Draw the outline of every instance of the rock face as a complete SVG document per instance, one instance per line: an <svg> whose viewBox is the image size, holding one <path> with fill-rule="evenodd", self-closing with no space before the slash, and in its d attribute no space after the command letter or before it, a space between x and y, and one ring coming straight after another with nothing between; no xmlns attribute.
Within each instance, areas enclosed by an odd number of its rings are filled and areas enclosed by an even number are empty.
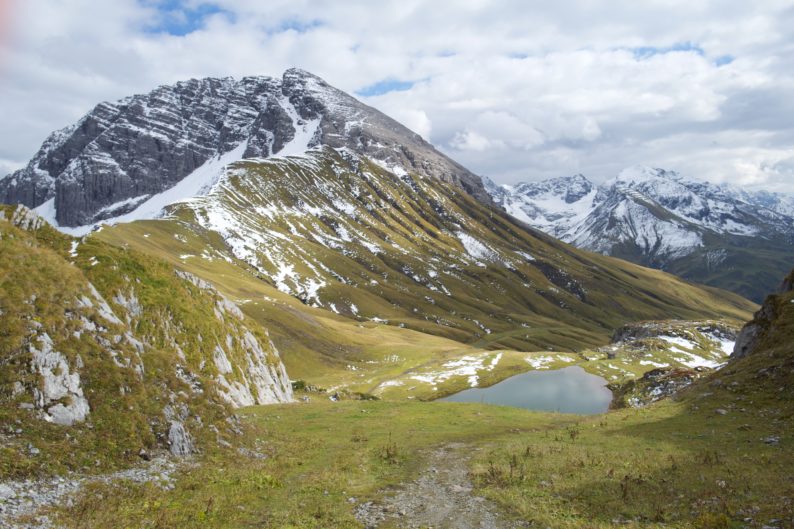
<svg viewBox="0 0 794 529"><path fill-rule="evenodd" d="M271 340L267 344L270 355L256 337L248 330L243 327L237 337L227 334L224 345L216 344L213 354L213 361L219 374L216 379L219 385L222 397L234 407L238 407L292 401L292 387L283 364L279 361L273 361L272 354L278 360L278 352ZM245 323L245 317L238 307L226 298L207 282L187 272L177 270L177 276L189 281L215 298L215 317L224 323L228 317L239 323ZM242 361L237 366L230 361L226 349L236 346L244 354ZM229 380L236 372L238 380Z"/></svg>
<svg viewBox="0 0 794 529"><path fill-rule="evenodd" d="M34 399L36 407L41 410L45 419L58 424L70 426L76 422L82 422L89 413L90 409L82 389L79 372L71 370L68 362L64 355L53 349L53 343L48 334L42 333L39 337L39 349L32 344L29 346L32 357L32 370L41 376L39 387L33 389ZM81 367L79 360L76 367Z"/></svg>
<svg viewBox="0 0 794 529"><path fill-rule="evenodd" d="M663 269L692 280L732 290L760 302L794 261L794 217L790 206L794 198L783 194L753 193L728 186L720 186L684 178L675 172L645 167L632 167L621 172L616 178L597 186L580 175L512 186L487 185L487 190L506 211L529 225L581 248L623 258L647 266ZM759 252L768 257L762 260L757 259Z"/></svg>
<svg viewBox="0 0 794 529"><path fill-rule="evenodd" d="M132 96L114 103L101 103L75 124L50 135L28 165L0 180L0 203L20 203L32 208L48 203L59 225L69 227L82 226L129 212L152 197L170 188L211 160L240 148L238 159L300 153L307 147L326 145L336 148L347 148L381 161L388 166L396 165L455 184L484 201L491 202L480 179L436 150L419 136L385 115L330 86L317 76L291 68L279 79L263 77L193 79L170 86L162 86L147 94Z"/></svg>
<svg viewBox="0 0 794 529"><path fill-rule="evenodd" d="M786 302L786 299L794 289L794 270L783 282L775 295L770 295L764 302L760 310L755 313L753 319L742 328L736 341L733 358L738 359L753 353L762 340L774 329L777 321L781 316L781 306L786 307L794 302Z"/></svg>

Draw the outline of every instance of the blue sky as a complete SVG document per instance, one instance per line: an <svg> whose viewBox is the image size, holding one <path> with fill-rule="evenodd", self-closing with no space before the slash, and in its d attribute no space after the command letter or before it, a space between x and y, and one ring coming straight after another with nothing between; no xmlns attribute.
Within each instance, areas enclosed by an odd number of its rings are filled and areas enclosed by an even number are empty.
<svg viewBox="0 0 794 529"><path fill-rule="evenodd" d="M403 81L391 79L385 79L364 87L356 91L355 94L364 97L380 96L395 91L403 91L411 89L416 83L412 81Z"/></svg>
<svg viewBox="0 0 794 529"><path fill-rule="evenodd" d="M475 172L506 183L580 173L596 180L609 179L626 166L644 164L676 170L691 177L779 190L794 189L794 34L794 7L786 0L734 3L682 0L658 2L571 0L530 4L522 0L454 0L454 5L428 0L264 0L112 0L10 0L10 34L0 49L0 111L10 126L0 127L0 175L26 163L51 131L73 123L96 104L192 77L263 75L279 76L288 67L301 67L393 116Z"/></svg>
<svg viewBox="0 0 794 529"><path fill-rule="evenodd" d="M231 22L235 21L235 13L225 10L216 4L208 2L196 4L182 0L140 0L143 6L152 7L158 11L160 15L152 24L146 26L144 30L156 33L161 32L176 36L183 36L204 28L208 16L221 14L228 16Z"/></svg>

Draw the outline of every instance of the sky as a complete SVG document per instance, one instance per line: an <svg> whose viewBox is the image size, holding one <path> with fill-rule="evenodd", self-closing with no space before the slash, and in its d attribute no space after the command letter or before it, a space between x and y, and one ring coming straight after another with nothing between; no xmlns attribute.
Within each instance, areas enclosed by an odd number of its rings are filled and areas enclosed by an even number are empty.
<svg viewBox="0 0 794 529"><path fill-rule="evenodd" d="M73 123L100 101L110 101L191 77L265 75L278 76L289 67L304 68L395 118L476 173L504 184L582 173L598 182L612 177L625 167L638 164L675 170L689 177L779 191L794 191L794 2L790 1L588 0L559 1L497 0L359 0L0 0L0 176L25 164L50 132Z"/></svg>

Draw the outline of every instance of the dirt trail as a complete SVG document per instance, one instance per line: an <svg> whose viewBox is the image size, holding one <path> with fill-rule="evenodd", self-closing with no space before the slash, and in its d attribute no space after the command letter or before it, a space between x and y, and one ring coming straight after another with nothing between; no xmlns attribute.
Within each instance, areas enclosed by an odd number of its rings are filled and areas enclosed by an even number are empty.
<svg viewBox="0 0 794 529"><path fill-rule="evenodd" d="M438 529L512 529L521 525L507 522L498 514L498 509L492 502L473 494L468 474L468 458L461 444L451 444L428 452L428 466L416 481L401 486L399 490L378 503L368 502L358 507L356 517L369 529L381 527L399 527L409 529L427 528Z"/></svg>

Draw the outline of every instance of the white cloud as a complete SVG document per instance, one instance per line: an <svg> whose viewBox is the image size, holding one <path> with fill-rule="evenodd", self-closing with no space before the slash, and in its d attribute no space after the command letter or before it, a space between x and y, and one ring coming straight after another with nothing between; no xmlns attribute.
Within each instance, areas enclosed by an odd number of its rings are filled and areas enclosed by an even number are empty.
<svg viewBox="0 0 794 529"><path fill-rule="evenodd" d="M70 124L98 102L149 90L157 85L191 77L264 74L277 75L292 65L310 70L350 93L386 79L417 82L409 89L366 98L366 102L390 114L476 172L505 183L582 172L596 179L609 178L625 166L640 163L672 168L692 176L779 189L793 188L794 103L790 95L794 86L794 10L788 1L718 4L688 1L577 1L527 4L519 0L461 0L453 7L428 0L403 0L327 2L316 0L183 0L188 9L211 3L219 8L185 36L151 31L164 23L156 1L14 0L10 9L12 34L0 46L0 111L5 119L0 131L0 172L25 162L51 130Z"/></svg>

